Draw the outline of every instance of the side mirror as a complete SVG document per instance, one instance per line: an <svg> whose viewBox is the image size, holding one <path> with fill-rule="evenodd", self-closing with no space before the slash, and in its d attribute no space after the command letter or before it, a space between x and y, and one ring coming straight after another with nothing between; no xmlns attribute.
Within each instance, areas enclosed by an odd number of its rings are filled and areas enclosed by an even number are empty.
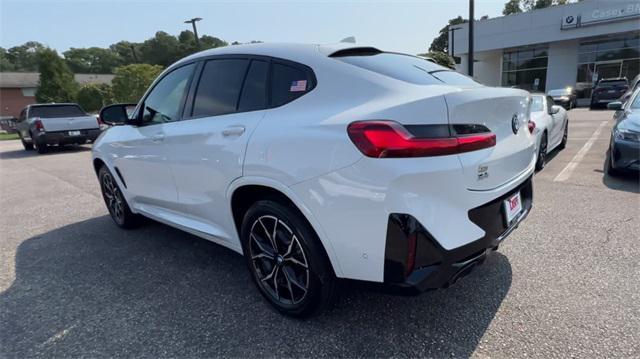
<svg viewBox="0 0 640 359"><path fill-rule="evenodd" d="M118 125L122 125L126 123L129 119L133 111L137 105L135 104L113 104L105 107L101 109L100 114L100 120L104 123L111 126Z"/></svg>
<svg viewBox="0 0 640 359"><path fill-rule="evenodd" d="M550 110L550 114L558 114L556 113L560 112L561 107L557 105L552 105Z"/></svg>
<svg viewBox="0 0 640 359"><path fill-rule="evenodd" d="M611 110L621 110L623 105L621 101L615 101L607 104L607 108Z"/></svg>

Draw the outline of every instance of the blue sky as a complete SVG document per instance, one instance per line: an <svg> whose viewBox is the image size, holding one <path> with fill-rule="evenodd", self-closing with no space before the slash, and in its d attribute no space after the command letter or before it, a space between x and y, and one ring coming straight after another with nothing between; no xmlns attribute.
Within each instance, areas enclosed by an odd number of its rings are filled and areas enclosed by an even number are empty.
<svg viewBox="0 0 640 359"><path fill-rule="evenodd" d="M196 16L205 19L197 24L199 33L213 35L229 42L259 40L267 42L296 42L319 43L336 42L347 36L356 36L358 43L375 45L386 50L414 53L424 52L447 20L460 14L466 17L468 13L468 0L380 1L173 1L72 0L60 1L0 0L0 46L7 48L32 40L41 42L62 52L71 47L105 47L120 40L143 41L160 29L174 35L190 27L182 21ZM476 19L483 15L499 16L506 0L476 0Z"/></svg>

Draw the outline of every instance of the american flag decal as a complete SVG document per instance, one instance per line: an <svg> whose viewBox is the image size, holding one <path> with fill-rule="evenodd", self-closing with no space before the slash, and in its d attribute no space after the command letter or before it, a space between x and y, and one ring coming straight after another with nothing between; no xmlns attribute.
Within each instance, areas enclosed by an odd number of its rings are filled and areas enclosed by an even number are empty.
<svg viewBox="0 0 640 359"><path fill-rule="evenodd" d="M290 92L301 92L306 91L307 81L305 80L300 80L296 81L293 81L290 88Z"/></svg>

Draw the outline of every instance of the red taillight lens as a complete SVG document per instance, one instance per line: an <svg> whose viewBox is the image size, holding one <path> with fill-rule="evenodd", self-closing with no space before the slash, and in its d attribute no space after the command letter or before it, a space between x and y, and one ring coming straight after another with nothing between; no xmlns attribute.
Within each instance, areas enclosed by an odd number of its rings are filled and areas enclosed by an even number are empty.
<svg viewBox="0 0 640 359"><path fill-rule="evenodd" d="M416 138L397 122L391 121L359 121L349 124L348 129L348 134L351 140L362 153L369 157L380 158L422 157L448 155L478 150L495 146L496 142L496 135L490 132L452 137L436 138Z"/></svg>
<svg viewBox="0 0 640 359"><path fill-rule="evenodd" d="M528 123L528 129L530 133L533 133L535 129L536 125L534 121L530 120Z"/></svg>
<svg viewBox="0 0 640 359"><path fill-rule="evenodd" d="M44 131L44 127L42 121L40 119L36 119L34 122L34 127L35 125L36 130L40 131Z"/></svg>

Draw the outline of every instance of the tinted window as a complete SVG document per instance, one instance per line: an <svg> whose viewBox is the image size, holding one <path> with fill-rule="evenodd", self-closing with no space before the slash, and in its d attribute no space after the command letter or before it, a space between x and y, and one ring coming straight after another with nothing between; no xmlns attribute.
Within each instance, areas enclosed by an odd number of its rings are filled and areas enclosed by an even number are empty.
<svg viewBox="0 0 640 359"><path fill-rule="evenodd" d="M240 92L249 61L244 59L222 59L208 61L203 70L196 92L192 116L196 117L221 115L235 112Z"/></svg>
<svg viewBox="0 0 640 359"><path fill-rule="evenodd" d="M551 96L555 96L570 95L570 90L568 89L560 89L556 90L552 90L547 93Z"/></svg>
<svg viewBox="0 0 640 359"><path fill-rule="evenodd" d="M631 103L630 108L635 109L640 109L640 97L639 92L636 92L636 95L634 101Z"/></svg>
<svg viewBox="0 0 640 359"><path fill-rule="evenodd" d="M305 94L312 86L311 79L306 72L301 69L277 63L274 63L272 67L271 92L271 104L275 107L280 106L293 100Z"/></svg>
<svg viewBox="0 0 640 359"><path fill-rule="evenodd" d="M266 108L266 87L268 70L269 66L267 62L253 60L251 64L245 80L238 108L238 111L249 111L262 109Z"/></svg>
<svg viewBox="0 0 640 359"><path fill-rule="evenodd" d="M623 80L618 80L614 81L600 81L597 86L597 87L602 88L619 87L626 86L628 85L627 81Z"/></svg>
<svg viewBox="0 0 640 359"><path fill-rule="evenodd" d="M547 101L548 112L551 114L552 106L555 105L554 99L548 96L546 97Z"/></svg>
<svg viewBox="0 0 640 359"><path fill-rule="evenodd" d="M154 87L145 100L144 107L145 105L142 122L144 124L155 124L174 121L180 119L180 111L185 99L188 84L195 65L191 64L177 69L173 71L161 79Z"/></svg>
<svg viewBox="0 0 640 359"><path fill-rule="evenodd" d="M446 70L442 67L429 61L418 57L400 54L388 53L378 53L378 54L362 56L344 56L334 57L338 60L399 80L415 84L424 85L440 84L445 83L455 85L477 84L472 79L451 71Z"/></svg>
<svg viewBox="0 0 640 359"><path fill-rule="evenodd" d="M75 105L55 105L51 106L34 106L30 108L29 113L30 118L36 117L49 118L72 117L86 116L86 114L79 106Z"/></svg>
<svg viewBox="0 0 640 359"><path fill-rule="evenodd" d="M532 112L540 112L544 110L544 98L541 96L532 96L532 100L531 109Z"/></svg>

